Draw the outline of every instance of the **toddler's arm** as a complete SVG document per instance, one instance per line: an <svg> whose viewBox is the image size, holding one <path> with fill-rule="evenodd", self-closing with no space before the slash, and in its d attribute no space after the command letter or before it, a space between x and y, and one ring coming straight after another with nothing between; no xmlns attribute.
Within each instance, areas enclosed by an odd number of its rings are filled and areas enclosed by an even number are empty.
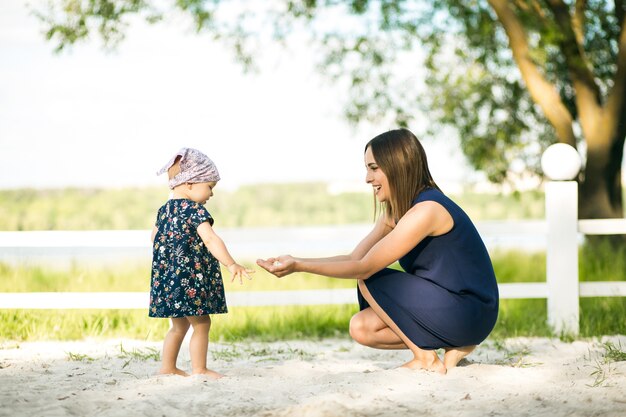
<svg viewBox="0 0 626 417"><path fill-rule="evenodd" d="M198 233L202 239L205 245L211 253L220 262L226 266L232 277L231 282L235 280L238 276L241 285L243 282L243 276L251 280L250 273L254 273L255 271L244 267L234 261L223 241L215 232L208 222L203 222L197 229Z"/></svg>

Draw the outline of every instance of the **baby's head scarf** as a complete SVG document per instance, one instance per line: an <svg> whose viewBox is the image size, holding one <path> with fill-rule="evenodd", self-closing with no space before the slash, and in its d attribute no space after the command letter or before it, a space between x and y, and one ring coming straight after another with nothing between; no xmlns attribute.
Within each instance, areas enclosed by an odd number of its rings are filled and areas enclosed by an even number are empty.
<svg viewBox="0 0 626 417"><path fill-rule="evenodd" d="M192 148L181 148L164 167L157 172L158 176L168 171L176 163L176 158L180 156L180 172L169 180L169 188L172 189L181 184L188 183L217 182L220 178L217 168L211 159L201 152Z"/></svg>

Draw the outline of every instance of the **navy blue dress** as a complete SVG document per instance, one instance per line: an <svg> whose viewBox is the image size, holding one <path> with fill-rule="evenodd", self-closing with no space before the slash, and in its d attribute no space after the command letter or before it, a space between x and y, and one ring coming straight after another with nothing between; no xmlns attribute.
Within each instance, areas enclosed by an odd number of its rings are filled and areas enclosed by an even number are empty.
<svg viewBox="0 0 626 417"><path fill-rule="evenodd" d="M479 344L488 336L496 323L499 301L498 288L492 264L486 248L474 225L463 210L439 190L429 188L420 193L413 204L428 201L437 202L449 212L454 222L452 229L444 235L426 238L398 261L406 272L385 268L364 281L372 297L409 339L418 347L429 350L448 347L459 347ZM361 311L369 306L359 291L358 296Z"/></svg>
<svg viewBox="0 0 626 417"><path fill-rule="evenodd" d="M197 227L204 222L213 223L213 219L205 208L199 203L186 199L170 199L159 209L156 222L157 232L154 239L149 312L149 317L184 317L220 313L226 313L227 309L219 261L210 253L197 232Z"/></svg>

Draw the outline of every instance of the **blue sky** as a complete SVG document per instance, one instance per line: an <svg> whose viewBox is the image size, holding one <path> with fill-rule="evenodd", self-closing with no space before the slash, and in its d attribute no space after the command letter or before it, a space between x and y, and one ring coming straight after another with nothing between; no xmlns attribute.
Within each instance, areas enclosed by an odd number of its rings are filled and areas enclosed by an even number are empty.
<svg viewBox="0 0 626 417"><path fill-rule="evenodd" d="M395 126L385 124L361 126L356 131L342 119L343 91L324 82L315 72L314 59L307 48L293 48L288 51L267 49L260 58L261 73L246 76L224 48L192 32L190 23L182 18L151 26L140 22L131 26L126 38L115 51L105 52L98 40L75 46L68 52L53 54L53 44L45 41L39 23L20 1L0 2L0 153L3 157L0 169L0 188L86 186L122 186L165 185L165 179L154 174L180 146L198 147L216 162L222 176L221 187L232 188L245 184L268 182L323 181L365 185L362 154L364 145L372 136ZM468 170L453 142L442 140L425 144L435 179L442 184L457 183L468 176Z"/></svg>

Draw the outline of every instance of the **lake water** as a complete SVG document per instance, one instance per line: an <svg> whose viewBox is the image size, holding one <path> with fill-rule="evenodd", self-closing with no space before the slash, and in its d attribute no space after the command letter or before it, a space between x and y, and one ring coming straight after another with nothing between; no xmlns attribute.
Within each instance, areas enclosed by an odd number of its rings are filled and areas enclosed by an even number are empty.
<svg viewBox="0 0 626 417"><path fill-rule="evenodd" d="M131 261L144 261L151 258L150 230L118 230L116 231L52 231L0 232L0 262L11 264L38 264L67 266L75 262L102 263L107 264ZM216 230L225 242L231 253L237 260L248 261L287 253L299 256L329 256L349 253L371 229L372 224L357 224L353 225L306 227L228 228ZM546 245L545 231L547 226L543 220L529 221L488 221L476 223L477 228L489 250L514 249L533 251L544 250Z"/></svg>

